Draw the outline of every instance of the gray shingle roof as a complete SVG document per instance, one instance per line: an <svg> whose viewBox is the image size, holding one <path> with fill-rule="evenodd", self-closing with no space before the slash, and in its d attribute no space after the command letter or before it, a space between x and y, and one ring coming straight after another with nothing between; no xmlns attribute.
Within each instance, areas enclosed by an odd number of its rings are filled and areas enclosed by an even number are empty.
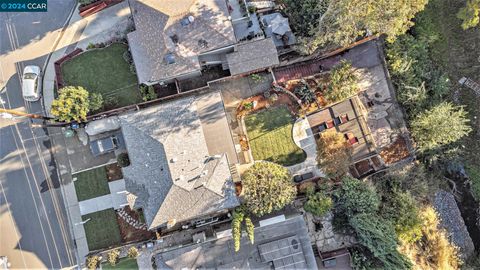
<svg viewBox="0 0 480 270"><path fill-rule="evenodd" d="M231 75L236 75L277 65L279 64L278 54L276 48L276 47L271 38L264 39L248 42L242 43L237 45L236 51L227 55L227 60Z"/></svg>
<svg viewBox="0 0 480 270"><path fill-rule="evenodd" d="M228 10L225 0L130 0L136 31L127 34L128 40L137 71L137 75L140 83L149 82L154 82L171 78L184 74L190 73L200 70L200 65L198 59L198 54L236 43L232 25L228 18ZM169 64L165 61L165 57L168 53L172 53L176 63ZM190 15L194 21L182 26L182 21L187 21ZM177 40L177 44L172 40L173 35Z"/></svg>
<svg viewBox="0 0 480 270"><path fill-rule="evenodd" d="M238 202L235 196L227 159L225 155L209 157L204 135L197 111L197 98L193 96L165 103L140 111L120 116L123 132L131 162L130 166L123 168L124 178L126 182L126 189L131 193L127 196L131 207L143 208L148 226L152 229L162 225L171 220L181 221L193 218L197 216L236 206Z"/></svg>

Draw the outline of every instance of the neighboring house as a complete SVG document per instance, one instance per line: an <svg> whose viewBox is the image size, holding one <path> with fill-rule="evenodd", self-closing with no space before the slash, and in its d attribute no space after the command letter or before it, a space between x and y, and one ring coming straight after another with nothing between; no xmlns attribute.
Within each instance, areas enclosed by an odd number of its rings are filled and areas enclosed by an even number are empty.
<svg viewBox="0 0 480 270"><path fill-rule="evenodd" d="M176 80L183 80L201 76L203 68L210 66L220 66L225 70L229 70L228 55L237 51L236 43L241 40L236 36L232 23L229 8L225 0L129 0L136 30L127 35L130 48L134 62L139 83L149 85L159 83L170 83ZM266 68L278 64L278 56L271 60L266 62L250 57L242 57L255 62L255 67ZM272 56L271 46L267 46L264 51L261 51L263 43L258 43L257 57L264 55ZM260 42L256 40L249 40L244 42ZM253 68L246 72L257 70Z"/></svg>
<svg viewBox="0 0 480 270"><path fill-rule="evenodd" d="M157 254L154 257L156 265L159 269L192 269L317 269L315 257L305 223L302 216L297 216L278 223L256 228L254 234L255 243L252 245L246 236L241 237L241 246L239 251L235 253L232 236L221 237L224 235L221 231L216 233L218 239L208 239L212 241L191 245Z"/></svg>
<svg viewBox="0 0 480 270"><path fill-rule="evenodd" d="M296 43L296 39L290 27L289 23L288 18L283 17L280 13L272 13L274 14L269 14L261 16L261 21L264 27L266 36L272 38L275 44L278 48L284 47L292 45Z"/></svg>
<svg viewBox="0 0 480 270"><path fill-rule="evenodd" d="M227 155L233 156L233 144L229 131L225 132L226 121L223 107L215 106L221 101L219 93L211 93L201 96L192 96L168 102L139 111L120 116L121 125L131 163L128 167L123 168L128 204L135 209L142 208L149 230L168 227L195 219L205 218L226 212L239 204L234 188Z"/></svg>

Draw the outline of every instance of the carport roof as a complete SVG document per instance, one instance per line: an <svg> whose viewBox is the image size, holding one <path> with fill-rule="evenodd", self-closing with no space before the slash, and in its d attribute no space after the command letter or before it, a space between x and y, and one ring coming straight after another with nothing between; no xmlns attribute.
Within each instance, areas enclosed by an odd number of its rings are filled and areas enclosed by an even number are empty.
<svg viewBox="0 0 480 270"><path fill-rule="evenodd" d="M267 38L263 39L249 42L241 43L237 45L235 52L227 54L227 60L231 75L235 75L263 69L274 66L279 64L278 53L275 45L271 38Z"/></svg>

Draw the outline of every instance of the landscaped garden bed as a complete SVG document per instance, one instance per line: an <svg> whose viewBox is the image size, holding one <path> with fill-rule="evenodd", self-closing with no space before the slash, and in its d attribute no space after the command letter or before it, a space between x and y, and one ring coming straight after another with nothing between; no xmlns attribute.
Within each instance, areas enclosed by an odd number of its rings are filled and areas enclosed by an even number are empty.
<svg viewBox="0 0 480 270"><path fill-rule="evenodd" d="M122 175L121 167L117 164L119 163L114 163L105 166L106 171L108 180L109 182L112 181L118 180L123 178L123 173Z"/></svg>
<svg viewBox="0 0 480 270"><path fill-rule="evenodd" d="M109 194L110 192L108 184L107 175L105 167L100 167L72 175L75 179L74 183L78 201L81 201Z"/></svg>
<svg viewBox="0 0 480 270"><path fill-rule="evenodd" d="M306 154L293 142L292 132L294 120L289 110L285 105L278 107L274 107L255 113L245 116L244 121L246 126L249 142L254 160L264 160L274 162L285 166L289 166L303 162L306 158Z"/></svg>
<svg viewBox="0 0 480 270"><path fill-rule="evenodd" d="M102 269L127 269L131 270L138 269L137 259L131 258L125 257L127 258L123 258L118 261L115 266L113 266L109 263L108 262L102 263Z"/></svg>
<svg viewBox="0 0 480 270"><path fill-rule="evenodd" d="M97 250L110 247L121 244L121 237L115 209L111 208L97 212L96 212L82 216L83 221L89 220L83 225L85 230L88 246L90 251Z"/></svg>
<svg viewBox="0 0 480 270"><path fill-rule="evenodd" d="M84 87L90 94L97 93L102 95L104 103L103 110L107 110L141 102L142 98L138 89L137 78L135 74L131 71L130 64L123 58L128 49L127 45L119 43L114 43L107 47L89 50L69 60L62 64L61 69L65 85L78 86Z"/></svg>
<svg viewBox="0 0 480 270"><path fill-rule="evenodd" d="M153 232L143 229L136 229L131 225L127 223L124 219L117 214L117 221L119 225L120 233L123 243L143 241L147 240L152 239L156 236ZM123 208L124 211L132 218L137 221L141 223L145 223L142 212L131 210L129 206Z"/></svg>
<svg viewBox="0 0 480 270"><path fill-rule="evenodd" d="M400 137L395 140L395 142L390 145L382 150L380 153L380 155L386 164L392 164L397 162L406 158L410 155L405 139L402 137Z"/></svg>

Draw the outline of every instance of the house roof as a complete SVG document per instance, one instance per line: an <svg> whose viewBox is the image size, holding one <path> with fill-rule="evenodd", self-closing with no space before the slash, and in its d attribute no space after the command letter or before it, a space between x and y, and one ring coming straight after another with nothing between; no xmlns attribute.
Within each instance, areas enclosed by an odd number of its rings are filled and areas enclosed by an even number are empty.
<svg viewBox="0 0 480 270"><path fill-rule="evenodd" d="M127 197L130 205L135 208L143 208L146 221L150 229L161 226L170 220L183 221L202 215L237 206L238 201L235 195L226 155L210 156L206 144L201 122L197 110L197 97L192 96L120 116L122 130L131 162L130 166L123 168L123 172L127 190L130 194Z"/></svg>
<svg viewBox="0 0 480 270"><path fill-rule="evenodd" d="M304 219L300 216L296 216L281 222L261 227L254 228L254 235L255 243L251 244L247 237L243 236L240 242L241 246L238 252L233 251L233 241L231 235L214 240L198 244L188 245L180 248L167 251L155 255L155 261L158 268L163 269L270 269L317 269L315 257ZM217 236L222 235L218 231Z"/></svg>
<svg viewBox="0 0 480 270"><path fill-rule="evenodd" d="M264 39L258 40L238 44L235 52L227 54L227 60L231 75L235 75L245 73L252 71L270 67L279 64L278 54L276 48L276 47L271 38Z"/></svg>
<svg viewBox="0 0 480 270"><path fill-rule="evenodd" d="M225 0L131 0L131 6L136 30L127 35L130 47L137 71L137 75L140 83L149 82L154 82L176 77L180 75L194 72L200 69L198 54L236 43L232 24L229 20L227 6Z"/></svg>

